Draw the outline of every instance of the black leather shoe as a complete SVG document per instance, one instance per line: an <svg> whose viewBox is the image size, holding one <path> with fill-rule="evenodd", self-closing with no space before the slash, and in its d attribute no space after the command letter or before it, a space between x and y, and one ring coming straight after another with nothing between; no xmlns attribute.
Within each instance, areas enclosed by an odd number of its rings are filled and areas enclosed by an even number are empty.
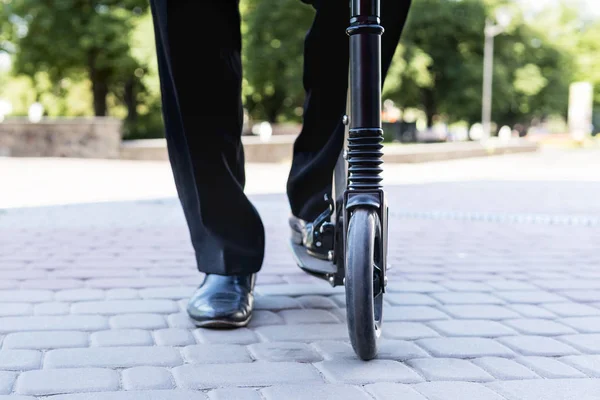
<svg viewBox="0 0 600 400"><path fill-rule="evenodd" d="M187 308L189 315L197 327L218 328L234 328L246 326L251 319L254 300L253 291L255 283L255 274L247 275L237 275L227 276L223 275L207 274L203 282L190 299Z"/></svg>

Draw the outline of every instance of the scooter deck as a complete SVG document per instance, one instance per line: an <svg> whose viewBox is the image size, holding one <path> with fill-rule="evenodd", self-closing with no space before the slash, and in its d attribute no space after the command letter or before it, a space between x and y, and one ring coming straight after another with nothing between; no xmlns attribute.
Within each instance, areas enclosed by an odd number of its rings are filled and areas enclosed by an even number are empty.
<svg viewBox="0 0 600 400"><path fill-rule="evenodd" d="M290 246L295 260L298 266L303 269L316 274L323 275L335 274L337 270L334 264L329 261L316 258L308 254L305 247L290 240Z"/></svg>

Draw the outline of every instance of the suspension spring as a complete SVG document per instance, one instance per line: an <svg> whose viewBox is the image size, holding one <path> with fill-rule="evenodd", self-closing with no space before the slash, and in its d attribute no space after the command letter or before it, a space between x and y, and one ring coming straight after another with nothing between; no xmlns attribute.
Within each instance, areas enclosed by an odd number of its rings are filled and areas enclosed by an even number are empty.
<svg viewBox="0 0 600 400"><path fill-rule="evenodd" d="M383 158L383 133L382 129L376 128L356 128L349 130L347 159L348 161L348 186L349 190L377 190L382 188L381 183L383 179L381 175L382 171Z"/></svg>

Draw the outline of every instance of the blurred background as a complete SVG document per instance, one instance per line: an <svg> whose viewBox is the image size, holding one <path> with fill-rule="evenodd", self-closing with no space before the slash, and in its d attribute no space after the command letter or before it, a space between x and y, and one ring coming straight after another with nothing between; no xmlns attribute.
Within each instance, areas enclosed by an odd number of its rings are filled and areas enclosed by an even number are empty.
<svg viewBox="0 0 600 400"><path fill-rule="evenodd" d="M386 140L404 143L478 140L488 136L504 138L520 137L535 140L568 136L570 142L594 141L600 128L600 9L594 0L565 1L555 0L414 0L408 23L384 86L384 116ZM82 2L77 0L0 0L0 120L16 129L17 123L51 122L76 117L108 117L117 120L122 140L164 138L152 21L147 0L99 0ZM244 135L298 134L304 96L301 79L303 40L313 16L313 8L297 0L241 0L244 68L243 96L247 117ZM8 145L0 146L5 153L19 153Z"/></svg>

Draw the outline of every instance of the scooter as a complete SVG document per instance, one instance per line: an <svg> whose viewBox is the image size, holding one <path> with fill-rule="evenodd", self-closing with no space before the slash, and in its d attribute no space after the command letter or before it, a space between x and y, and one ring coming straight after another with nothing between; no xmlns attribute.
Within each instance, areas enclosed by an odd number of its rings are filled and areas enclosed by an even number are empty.
<svg viewBox="0 0 600 400"><path fill-rule="evenodd" d="M349 80L347 110L343 120L345 127L344 147L338 159L333 176L333 195L325 198L328 208L312 224L311 237L305 239L321 250L316 253L308 250L305 244L293 239L289 242L298 267L311 274L326 280L334 287L345 286L347 326L352 347L359 358L369 360L377 357L377 346L382 330L383 297L387 283L388 208L382 183L383 145L381 90L381 37L385 30L380 24L380 0L350 0L351 17L346 31L349 37Z"/></svg>

